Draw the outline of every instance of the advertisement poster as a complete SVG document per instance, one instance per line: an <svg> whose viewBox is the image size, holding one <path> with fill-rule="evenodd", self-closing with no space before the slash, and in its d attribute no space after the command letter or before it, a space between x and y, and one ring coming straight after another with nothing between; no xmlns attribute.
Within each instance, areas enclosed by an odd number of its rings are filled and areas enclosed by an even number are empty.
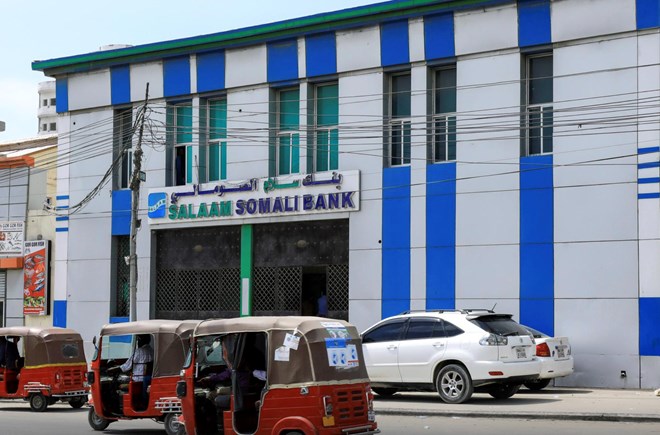
<svg viewBox="0 0 660 435"><path fill-rule="evenodd" d="M48 310L48 241L44 240L26 241L24 244L24 314L29 315L46 315Z"/></svg>
<svg viewBox="0 0 660 435"><path fill-rule="evenodd" d="M0 223L0 255L18 256L19 257L23 254L24 224L21 220L14 222L4 222Z"/></svg>

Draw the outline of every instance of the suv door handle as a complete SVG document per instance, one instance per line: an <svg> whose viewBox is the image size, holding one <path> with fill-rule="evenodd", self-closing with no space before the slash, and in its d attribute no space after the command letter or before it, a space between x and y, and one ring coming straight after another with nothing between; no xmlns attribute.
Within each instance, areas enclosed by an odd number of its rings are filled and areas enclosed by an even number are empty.
<svg viewBox="0 0 660 435"><path fill-rule="evenodd" d="M443 343L435 343L434 342L433 347L438 348L443 347L446 345Z"/></svg>
<svg viewBox="0 0 660 435"><path fill-rule="evenodd" d="M388 344L387 349L392 350L397 349L397 346L395 345L389 345Z"/></svg>

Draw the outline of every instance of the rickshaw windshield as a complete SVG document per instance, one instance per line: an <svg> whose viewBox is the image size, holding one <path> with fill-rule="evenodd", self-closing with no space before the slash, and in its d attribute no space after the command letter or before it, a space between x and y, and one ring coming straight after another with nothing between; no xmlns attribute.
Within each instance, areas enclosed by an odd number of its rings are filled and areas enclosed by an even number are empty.
<svg viewBox="0 0 660 435"><path fill-rule="evenodd" d="M103 337L101 349L101 360L105 360L128 359L131 355L133 347L132 343L133 339L133 335L118 335L114 336L107 336Z"/></svg>
<svg viewBox="0 0 660 435"><path fill-rule="evenodd" d="M196 344L196 362L201 366L206 366L227 365L223 358L222 347L222 335L212 335L210 336L203 336L198 338Z"/></svg>

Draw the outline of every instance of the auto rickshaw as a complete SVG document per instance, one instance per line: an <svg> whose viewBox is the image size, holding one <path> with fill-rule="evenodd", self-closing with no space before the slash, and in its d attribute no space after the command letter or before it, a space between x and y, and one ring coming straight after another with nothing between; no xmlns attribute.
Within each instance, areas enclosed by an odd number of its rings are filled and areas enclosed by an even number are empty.
<svg viewBox="0 0 660 435"><path fill-rule="evenodd" d="M189 339L198 321L152 320L140 321L106 325L102 328L98 342L94 339L96 350L88 377L92 396L88 418L88 422L94 430L101 431L107 428L110 423L119 420L145 418L154 419L165 424L165 430L169 435L178 433L179 425L178 417L181 412L181 401L175 395L177 381L180 379L180 372L189 348Z"/></svg>
<svg viewBox="0 0 660 435"><path fill-rule="evenodd" d="M8 327L0 329L0 399L22 399L29 401L32 411L44 412L49 405L59 401L68 402L71 407L80 408L86 403L89 389L86 384L87 363L85 358L82 338L79 333L71 329L60 328Z"/></svg>
<svg viewBox="0 0 660 435"><path fill-rule="evenodd" d="M360 336L355 327L344 321L314 317L244 317L240 318L201 321L194 330L190 353L182 372L182 379L177 386L177 394L182 400L183 415L181 419L188 435L253 434L288 435L337 434L365 435L379 433L373 408L373 397L363 359Z"/></svg>

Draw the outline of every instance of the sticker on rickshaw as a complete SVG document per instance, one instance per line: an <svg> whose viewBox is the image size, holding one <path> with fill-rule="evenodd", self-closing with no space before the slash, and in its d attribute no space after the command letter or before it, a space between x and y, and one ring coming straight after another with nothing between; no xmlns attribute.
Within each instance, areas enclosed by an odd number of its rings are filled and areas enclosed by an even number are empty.
<svg viewBox="0 0 660 435"><path fill-rule="evenodd" d="M347 347L348 353L348 357L347 366L351 367L355 367L359 366L359 362L358 357L356 345L348 345Z"/></svg>
<svg viewBox="0 0 660 435"><path fill-rule="evenodd" d="M329 366L334 367L348 367L348 356L349 352L347 348L346 341L344 338L326 338L325 340L327 353L328 357Z"/></svg>
<svg viewBox="0 0 660 435"><path fill-rule="evenodd" d="M341 323L337 322L321 322L321 324L327 331L331 338L349 338L350 336L347 329Z"/></svg>
<svg viewBox="0 0 660 435"><path fill-rule="evenodd" d="M287 348L295 350L297 350L299 345L300 337L296 336L293 334L287 333L285 337L283 345Z"/></svg>
<svg viewBox="0 0 660 435"><path fill-rule="evenodd" d="M283 347L280 347L275 350L274 359L276 361L284 361L288 362L290 359L290 348L285 346L281 346Z"/></svg>

